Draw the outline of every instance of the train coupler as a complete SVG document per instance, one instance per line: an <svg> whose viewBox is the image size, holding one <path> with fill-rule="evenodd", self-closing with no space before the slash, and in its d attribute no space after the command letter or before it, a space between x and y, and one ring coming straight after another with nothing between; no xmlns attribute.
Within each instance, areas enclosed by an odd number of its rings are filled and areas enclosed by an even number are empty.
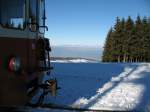
<svg viewBox="0 0 150 112"><path fill-rule="evenodd" d="M56 96L58 88L59 89L61 88L57 86L57 80L55 79L48 79L50 80L46 80L44 84L39 85L40 88L47 92L50 92L52 96Z"/></svg>

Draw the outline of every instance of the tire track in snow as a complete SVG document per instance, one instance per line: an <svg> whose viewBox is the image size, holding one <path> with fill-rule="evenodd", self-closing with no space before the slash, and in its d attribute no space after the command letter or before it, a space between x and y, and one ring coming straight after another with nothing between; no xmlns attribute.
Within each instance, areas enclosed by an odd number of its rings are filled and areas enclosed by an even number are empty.
<svg viewBox="0 0 150 112"><path fill-rule="evenodd" d="M133 80L139 79L144 76L141 73L145 71L150 72L150 65L148 64L141 64L143 65L139 65L139 67L135 68L136 69L132 68L126 67L123 73L116 77L112 77L112 79L101 88L98 90L96 95L91 97L90 99L82 98L77 100L73 105L73 106L77 105L81 107L93 109L97 109L122 110L131 110L135 108L140 102L141 98L143 94L144 89L145 89L143 85L137 84L132 83L132 79Z"/></svg>

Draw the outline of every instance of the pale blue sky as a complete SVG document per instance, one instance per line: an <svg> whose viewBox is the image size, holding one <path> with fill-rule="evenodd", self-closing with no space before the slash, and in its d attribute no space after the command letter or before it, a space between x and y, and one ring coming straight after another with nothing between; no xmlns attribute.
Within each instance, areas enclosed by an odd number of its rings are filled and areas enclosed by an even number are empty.
<svg viewBox="0 0 150 112"><path fill-rule="evenodd" d="M46 9L47 21L46 21L49 28L49 32L46 32L46 37L49 37L52 45L78 45L99 46L103 46L107 33L110 27L114 25L115 20L117 16L126 18L130 15L132 18L136 18L138 14L142 16L150 16L150 0L46 0Z"/></svg>

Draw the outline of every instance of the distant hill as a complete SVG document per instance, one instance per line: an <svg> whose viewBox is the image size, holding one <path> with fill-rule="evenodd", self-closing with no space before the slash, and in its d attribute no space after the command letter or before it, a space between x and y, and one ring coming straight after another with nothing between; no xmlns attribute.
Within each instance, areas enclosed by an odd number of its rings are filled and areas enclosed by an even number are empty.
<svg viewBox="0 0 150 112"><path fill-rule="evenodd" d="M77 57L79 58L67 57L51 57L51 62L55 62L64 63L94 63L101 62L99 60L89 59L83 58Z"/></svg>
<svg viewBox="0 0 150 112"><path fill-rule="evenodd" d="M89 59L97 60L101 60L102 52L102 48L99 46L88 46L72 45L62 45L60 46L52 46L52 50L51 55L53 57L65 57L80 58L78 57L82 58Z"/></svg>

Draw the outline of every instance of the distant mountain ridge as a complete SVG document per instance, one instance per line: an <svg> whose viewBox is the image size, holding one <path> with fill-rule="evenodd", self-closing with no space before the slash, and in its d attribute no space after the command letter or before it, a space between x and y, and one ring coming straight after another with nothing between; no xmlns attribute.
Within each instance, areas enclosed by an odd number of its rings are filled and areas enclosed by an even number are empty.
<svg viewBox="0 0 150 112"><path fill-rule="evenodd" d="M79 58L90 59L97 60L101 60L102 52L103 51L102 47L96 46L89 46L73 45L62 45L58 46L52 46L52 50L51 55L53 57L66 57Z"/></svg>
<svg viewBox="0 0 150 112"><path fill-rule="evenodd" d="M97 63L101 61L99 60L97 60L84 58L77 57L79 58L69 57L51 57L50 60L51 58L51 62L55 62L64 63Z"/></svg>
<svg viewBox="0 0 150 112"><path fill-rule="evenodd" d="M98 60L90 59L86 58L76 57L50 57L51 60L69 60L82 59L93 61L100 61Z"/></svg>

